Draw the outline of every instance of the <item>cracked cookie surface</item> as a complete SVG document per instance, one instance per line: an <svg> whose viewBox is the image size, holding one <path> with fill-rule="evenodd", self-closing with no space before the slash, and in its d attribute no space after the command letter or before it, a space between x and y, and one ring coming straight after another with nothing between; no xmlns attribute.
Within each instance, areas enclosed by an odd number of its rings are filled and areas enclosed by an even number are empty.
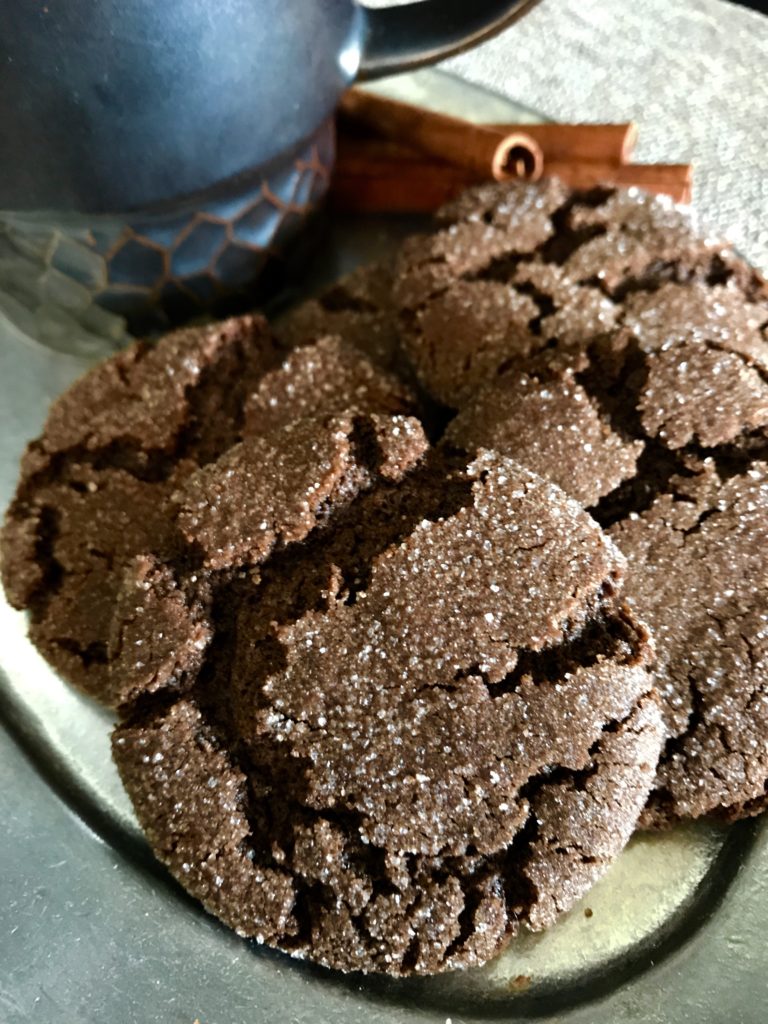
<svg viewBox="0 0 768 1024"><path fill-rule="evenodd" d="M745 472L724 479L709 465L698 475L673 482L673 491L656 499L647 511L619 522L609 531L629 560L628 590L655 635L658 655L657 678L670 734L659 767L652 797L642 820L651 825L716 811L731 819L755 813L765 808L768 777L768 481L765 464L754 464Z"/></svg>
<svg viewBox="0 0 768 1024"><path fill-rule="evenodd" d="M408 387L368 362L352 338L324 337L285 354L258 318L246 318L132 347L87 375L54 405L43 437L31 446L3 534L5 579L14 602L32 611L32 636L59 670L120 713L113 755L154 851L192 895L240 933L338 969L424 974L481 963L500 951L521 927L546 928L587 890L624 847L646 800L661 742L661 715L648 670L648 635L621 601L622 557L579 506L550 484L493 452L470 458L428 446ZM323 312L379 316L346 286ZM335 318L343 334L361 326Z"/></svg>
<svg viewBox="0 0 768 1024"><path fill-rule="evenodd" d="M670 282L733 283L743 295L760 289L759 280L718 240L698 237L688 214L662 197L608 188L572 192L554 179L540 184L483 185L438 211L436 231L407 239L397 260L393 295L399 314L403 348L428 393L452 408L459 408L476 390L512 365L526 371L530 360L556 346L580 348L584 341L617 326L628 297Z"/></svg>
<svg viewBox="0 0 768 1024"><path fill-rule="evenodd" d="M245 463L226 454L174 497L198 567L215 565L202 592L186 555L159 564L140 558L124 580L119 621L121 660L113 665L133 687L112 747L118 767L152 847L185 887L240 933L335 968L396 974L428 973L485 962L523 925L544 928L591 886L624 846L648 794L661 741L661 718L647 666L647 635L623 606L620 594L621 556L587 515L557 488L493 452L471 461L429 448L416 420L359 414L276 429L264 440L306 473L295 473L290 508L283 499L285 472L261 453L257 464L275 467L256 490ZM229 481L228 502L247 492L251 522L269 524L267 539L249 527L238 534L253 540L231 547L215 531L219 473ZM167 657L166 621L179 630L175 648L189 654L185 669ZM206 516L192 525L189 516L203 494ZM152 667L143 691L134 684L148 662ZM137 610L149 602L156 611L151 619Z"/></svg>
<svg viewBox="0 0 768 1024"><path fill-rule="evenodd" d="M671 232L662 276L647 268L629 282L609 268L608 276L618 297L609 330L575 336L573 329L547 339L546 349L504 368L466 400L446 432L445 444L466 451L490 444L559 484L581 502L610 533L628 559L627 592L656 637L656 673L668 736L644 822L659 825L712 812L730 818L755 813L764 807L768 788L768 703L765 692L768 580L766 476L768 465L768 291L756 273L721 249L703 277L688 256L673 256L686 235ZM557 293L539 277L540 304L559 309ZM617 195L605 205L625 209L627 202ZM600 224L600 207L583 214ZM582 250L572 252L566 267Z"/></svg>
<svg viewBox="0 0 768 1024"><path fill-rule="evenodd" d="M284 356L261 317L246 316L211 326L179 330L153 344L138 342L101 364L73 384L52 406L41 437L27 446L16 494L7 512L1 538L3 585L12 605L30 612L29 635L50 663L70 681L107 704L115 698L109 668L111 614L123 569L133 556L148 550L163 558L181 542L166 509L170 496L190 477L241 440L308 412L320 401L335 407L396 413L410 411L413 400L407 388L391 376L374 369L360 352L332 337Z"/></svg>

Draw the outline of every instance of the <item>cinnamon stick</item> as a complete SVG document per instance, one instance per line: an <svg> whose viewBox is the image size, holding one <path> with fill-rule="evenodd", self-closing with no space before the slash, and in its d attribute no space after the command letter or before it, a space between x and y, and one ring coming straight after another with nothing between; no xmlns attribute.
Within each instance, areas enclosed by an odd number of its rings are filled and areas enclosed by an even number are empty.
<svg viewBox="0 0 768 1024"><path fill-rule="evenodd" d="M602 124L588 123L571 124L539 123L522 125L510 124L496 124L492 126L497 130L506 132L525 131L540 145L546 165L550 161L580 161L616 164L629 163L637 142L637 126L633 123Z"/></svg>
<svg viewBox="0 0 768 1024"><path fill-rule="evenodd" d="M486 176L418 151L401 143L381 138L355 138L339 135L337 141L337 151L335 172L351 174L368 174L383 171L388 174L404 171L410 176L417 171L428 176L433 176L470 183L488 180Z"/></svg>
<svg viewBox="0 0 768 1024"><path fill-rule="evenodd" d="M373 173L365 176L337 174L332 178L330 190L330 202L332 209L339 213L370 214L431 214L464 190L466 183L452 181L447 177L430 178L420 175L397 176Z"/></svg>
<svg viewBox="0 0 768 1024"><path fill-rule="evenodd" d="M336 164L331 180L330 197L332 205L338 212L379 213L417 213L432 212L467 188L488 178L424 154L391 140L376 138L352 139L340 134L338 141Z"/></svg>
<svg viewBox="0 0 768 1024"><path fill-rule="evenodd" d="M558 177L573 188L589 188L599 184L634 185L652 192L667 194L680 203L690 201L692 170L687 164L635 165L626 163L635 144L637 132L633 124L526 125L521 133L512 125L481 126L356 89L347 93L342 102L337 166L331 194L337 208L373 212L429 212L471 185L494 178L538 178L541 173Z"/></svg>
<svg viewBox="0 0 768 1024"><path fill-rule="evenodd" d="M509 132L488 126L483 126L383 97L367 91L352 89L345 94L339 106L342 116L386 138L405 143L418 150L470 171L483 179L503 180L522 177L536 181L543 171L543 155L539 144L524 131Z"/></svg>
<svg viewBox="0 0 768 1024"><path fill-rule="evenodd" d="M488 179L464 168L427 156L391 140L351 138L341 135L339 141L337 162L331 185L331 200L337 210L347 212L390 213L427 213L433 211L466 188ZM573 187L589 188L599 184L635 185L651 192L669 194L675 201L686 202L690 199L691 165L617 165L596 162L586 163L553 161L546 169Z"/></svg>
<svg viewBox="0 0 768 1024"><path fill-rule="evenodd" d="M493 144L487 132L491 130L498 133L497 142L503 137L521 134L534 140L540 149L544 160L572 160L619 164L629 162L637 141L637 127L634 123L600 124L585 123L564 125L552 123L524 124L511 123L478 125L355 88L342 97L340 112L343 118L378 135L400 140L439 157L468 166L477 159L486 167ZM479 158L476 147L479 140L484 148Z"/></svg>
<svg viewBox="0 0 768 1024"><path fill-rule="evenodd" d="M625 187L634 186L659 194L669 195L677 202L689 202L691 198L692 178L692 166L688 164L628 164L619 166L606 163L551 161L546 166L546 175L558 177L569 186L576 188L589 188L599 184L620 185Z"/></svg>

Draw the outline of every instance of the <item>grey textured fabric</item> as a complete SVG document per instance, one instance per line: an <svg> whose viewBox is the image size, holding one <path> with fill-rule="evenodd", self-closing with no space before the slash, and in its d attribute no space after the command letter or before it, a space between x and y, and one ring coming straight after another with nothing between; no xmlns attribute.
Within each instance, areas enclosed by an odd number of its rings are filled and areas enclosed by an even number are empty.
<svg viewBox="0 0 768 1024"><path fill-rule="evenodd" d="M746 258L768 271L768 17L720 0L542 0L538 6L511 29L477 49L447 62L446 67L470 80L501 92L557 120L636 120L640 130L637 159L658 162L694 161L694 205L707 226L732 238Z"/></svg>
<svg viewBox="0 0 768 1024"><path fill-rule="evenodd" d="M482 46L443 64L445 68L535 109L550 119L565 121L636 120L640 130L637 160L662 162L693 161L695 166L693 203L706 226L733 239L745 257L766 271L768 267L768 17L718 0L542 0L537 7L513 27ZM372 6L391 4L393 0L365 0Z"/></svg>

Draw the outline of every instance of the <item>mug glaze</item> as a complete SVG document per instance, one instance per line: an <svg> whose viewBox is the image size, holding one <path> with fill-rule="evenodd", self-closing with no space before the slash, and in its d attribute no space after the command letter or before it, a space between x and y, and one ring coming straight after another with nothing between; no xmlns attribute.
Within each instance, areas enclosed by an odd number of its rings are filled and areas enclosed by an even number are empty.
<svg viewBox="0 0 768 1024"><path fill-rule="evenodd" d="M90 252L88 283L94 301L134 320L177 321L259 281L263 292L325 195L333 162L333 111L342 92L352 81L423 65L478 42L522 15L536 0L437 0L369 11L351 0L189 0L160 5L156 0L69 0L65 3L0 0L0 97L0 211L49 212L60 236L69 235Z"/></svg>

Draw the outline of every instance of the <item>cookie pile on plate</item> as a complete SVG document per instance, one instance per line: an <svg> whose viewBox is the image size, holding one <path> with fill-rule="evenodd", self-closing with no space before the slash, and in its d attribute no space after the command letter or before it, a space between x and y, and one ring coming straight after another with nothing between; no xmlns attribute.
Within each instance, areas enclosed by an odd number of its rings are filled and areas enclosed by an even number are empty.
<svg viewBox="0 0 768 1024"><path fill-rule="evenodd" d="M394 293L401 317L403 343L425 387L459 411L444 435L443 445L463 452L487 445L559 484L601 524L627 559L626 593L656 639L654 673L664 712L666 742L643 823L660 823L716 812L731 818L760 811L768 800L768 294L765 282L718 241L694 237L688 219L675 207L641 194L602 190L567 196L555 184L510 204L510 192L492 187L467 195L444 212L437 232L405 244Z"/></svg>
<svg viewBox="0 0 768 1024"><path fill-rule="evenodd" d="M712 812L734 818L762 809L768 776L768 529L768 294L761 279L720 242L700 238L680 209L639 193L600 190L576 194L551 184L480 187L441 211L433 231L406 241L394 268L365 267L270 327L257 316L176 332L154 344L138 343L90 372L53 405L43 435L29 446L2 535L3 579L10 602L29 611L30 637L61 675L117 711L113 755L151 846L185 888L239 933L334 968L408 975L482 964L524 927L544 929L581 897L614 860L639 822L658 826Z"/></svg>

